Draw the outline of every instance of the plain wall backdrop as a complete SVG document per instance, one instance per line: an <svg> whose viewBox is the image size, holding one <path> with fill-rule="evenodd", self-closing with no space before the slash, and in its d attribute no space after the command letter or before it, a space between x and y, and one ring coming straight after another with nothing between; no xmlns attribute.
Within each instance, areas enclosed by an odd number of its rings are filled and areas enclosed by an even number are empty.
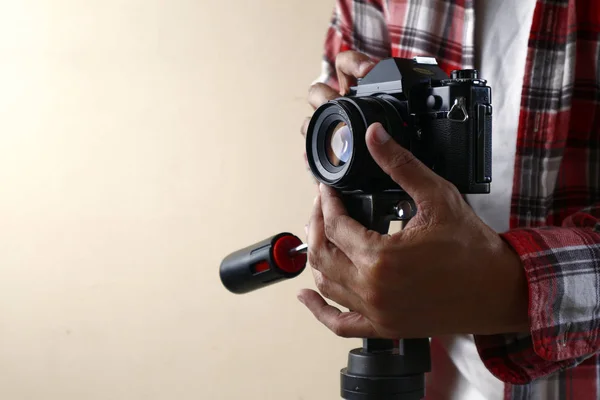
<svg viewBox="0 0 600 400"><path fill-rule="evenodd" d="M323 40L333 6L333 0L259 0L255 1L159 0L21 0L0 2L0 400L136 400L260 399L319 400L339 398L339 370L346 365L347 352L361 342L337 338L316 321L295 298L299 287L315 287L308 269L300 278L240 297L229 293L220 285L218 265L225 254L284 230L302 236L316 190L303 163L300 124L311 111L306 102L307 87L319 74Z"/></svg>

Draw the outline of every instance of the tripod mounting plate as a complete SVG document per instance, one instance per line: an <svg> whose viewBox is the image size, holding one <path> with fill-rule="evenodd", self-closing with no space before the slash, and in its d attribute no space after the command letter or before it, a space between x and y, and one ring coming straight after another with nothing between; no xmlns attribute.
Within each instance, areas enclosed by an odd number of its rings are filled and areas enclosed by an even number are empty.
<svg viewBox="0 0 600 400"><path fill-rule="evenodd" d="M346 207L349 215L356 220L369 229L374 230L382 234L388 233L390 221L397 220L408 220L414 216L416 212L416 207L412 199L405 192L383 192L381 193L368 194L360 193L344 193L341 195L342 201Z"/></svg>

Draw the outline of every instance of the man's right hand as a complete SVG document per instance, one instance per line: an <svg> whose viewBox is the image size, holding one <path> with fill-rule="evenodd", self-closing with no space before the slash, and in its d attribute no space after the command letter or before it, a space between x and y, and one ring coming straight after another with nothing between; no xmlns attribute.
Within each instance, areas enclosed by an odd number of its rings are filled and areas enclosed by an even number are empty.
<svg viewBox="0 0 600 400"><path fill-rule="evenodd" d="M363 78L372 68L377 62L365 54L354 51L347 51L338 54L336 58L336 73L339 84L339 92L330 86L322 83L315 83L309 88L308 97L308 102L312 107L314 111L320 106L328 101L339 97L348 93L350 87L356 85L358 78ZM305 138L311 117L306 117L301 128L301 133ZM308 165L306 153L304 153L304 157L307 169Z"/></svg>

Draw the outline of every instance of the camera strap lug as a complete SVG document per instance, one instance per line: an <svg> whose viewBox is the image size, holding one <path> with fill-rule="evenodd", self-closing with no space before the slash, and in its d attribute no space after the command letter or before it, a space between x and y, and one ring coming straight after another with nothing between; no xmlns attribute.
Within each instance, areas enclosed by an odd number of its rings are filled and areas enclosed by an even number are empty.
<svg viewBox="0 0 600 400"><path fill-rule="evenodd" d="M454 122L460 122L465 123L469 118L469 116L465 106L466 100L464 97L457 97L447 115L448 119ZM462 113L462 118L458 116Z"/></svg>

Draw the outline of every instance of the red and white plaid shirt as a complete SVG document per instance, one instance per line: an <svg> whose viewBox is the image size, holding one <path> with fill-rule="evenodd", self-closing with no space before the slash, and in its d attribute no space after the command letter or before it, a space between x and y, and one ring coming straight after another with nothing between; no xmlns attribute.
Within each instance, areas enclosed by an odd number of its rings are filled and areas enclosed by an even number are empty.
<svg viewBox="0 0 600 400"><path fill-rule="evenodd" d="M529 38L525 74L522 91L510 220L511 230L502 236L520 255L528 281L530 329L528 333L474 337L483 363L493 374L506 383L505 399L600 399L600 59L600 2L595 0L537 0ZM474 67L474 9L472 0L425 1L421 0L338 0L326 38L322 75L319 80L337 88L334 64L337 53L351 49L365 53L374 58L428 56L435 57L444 71Z"/></svg>

